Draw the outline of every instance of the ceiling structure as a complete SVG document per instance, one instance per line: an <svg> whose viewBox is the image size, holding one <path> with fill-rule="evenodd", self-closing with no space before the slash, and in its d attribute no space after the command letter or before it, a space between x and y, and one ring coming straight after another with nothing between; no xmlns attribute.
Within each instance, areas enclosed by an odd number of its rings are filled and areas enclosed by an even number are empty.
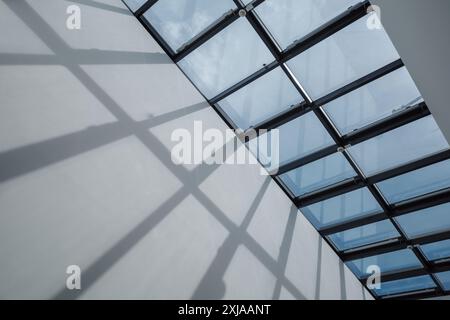
<svg viewBox="0 0 450 320"><path fill-rule="evenodd" d="M247 131L254 129L278 129L280 137L280 169L271 173L273 178L364 285L371 271L368 266L377 265L381 268L382 287L369 290L377 298L425 298L450 294L450 147L384 29L369 1L349 0L219 0L123 0L137 18L231 128Z"/></svg>

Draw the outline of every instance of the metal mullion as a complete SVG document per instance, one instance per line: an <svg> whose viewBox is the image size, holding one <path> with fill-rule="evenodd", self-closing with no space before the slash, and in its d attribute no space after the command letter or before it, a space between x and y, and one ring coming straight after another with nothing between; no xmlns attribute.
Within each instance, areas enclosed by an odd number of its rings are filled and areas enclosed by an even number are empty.
<svg viewBox="0 0 450 320"><path fill-rule="evenodd" d="M402 175L406 173L421 169L428 166L435 164L442 161L449 160L450 158L450 149L448 149L415 161L406 164L395 168L390 170L385 171L375 175L368 178L369 183L374 184L378 183L385 180L390 179L394 177Z"/></svg>
<svg viewBox="0 0 450 320"><path fill-rule="evenodd" d="M450 230L445 232L436 233L420 237L414 239L406 240L390 243L388 243L367 249L354 251L352 252L342 254L342 260L347 261L363 258L381 254L396 251L410 247L432 243L450 239Z"/></svg>
<svg viewBox="0 0 450 320"><path fill-rule="evenodd" d="M364 185L360 178L356 177L355 178L351 178L338 183L318 190L298 197L294 200L295 204L299 207L303 207L338 196L358 189L364 186Z"/></svg>
<svg viewBox="0 0 450 320"><path fill-rule="evenodd" d="M394 204L390 206L390 216L394 218L424 209L432 207L450 202L450 187L445 189L440 190L409 200ZM326 235L329 235L335 233L362 226L367 224L384 220L383 215L378 214L372 217L356 219L352 221L328 228L321 231Z"/></svg>
<svg viewBox="0 0 450 320"><path fill-rule="evenodd" d="M145 13L148 9L155 4L158 0L148 0L139 8L134 12L134 15L138 18Z"/></svg>
<svg viewBox="0 0 450 320"><path fill-rule="evenodd" d="M199 34L193 38L188 42L178 49L173 59L175 63L177 63L196 49L205 43L216 35L230 25L239 18L238 9L234 9L224 14L224 15L214 22Z"/></svg>
<svg viewBox="0 0 450 320"><path fill-rule="evenodd" d="M404 65L401 59L399 59L374 71L334 91L316 100L316 104L322 106L328 103L362 87L367 84L376 80L404 66Z"/></svg>
<svg viewBox="0 0 450 320"><path fill-rule="evenodd" d="M316 44L324 40L366 15L370 5L370 1L364 1L353 6L341 14L297 41L283 51L281 57L281 61L284 63L296 56L307 50Z"/></svg>
<svg viewBox="0 0 450 320"><path fill-rule="evenodd" d="M395 272L391 272L386 274L381 274L381 281L384 282L399 280L406 279L419 276L429 275L433 278L436 285L437 293L442 293L446 290L443 289L441 284L438 278L434 276L437 273L450 271L450 262L442 263L441 264L431 265L428 269L424 268L416 269L403 270ZM368 279L368 277L365 277L359 280L366 282ZM410 293L414 295L414 292Z"/></svg>
<svg viewBox="0 0 450 320"><path fill-rule="evenodd" d="M273 176L278 176L308 164L321 159L327 156L331 155L336 152L338 147L336 145L332 145L313 153L309 155L293 161L286 164L281 165L278 169L269 174Z"/></svg>
<svg viewBox="0 0 450 320"><path fill-rule="evenodd" d="M431 114L428 108L425 103L420 103L417 105L409 107L404 110L398 112L387 118L380 120L365 127L359 129L353 132L343 136L342 139L346 145L355 145L368 140L372 138L393 130L413 122L430 115Z"/></svg>
<svg viewBox="0 0 450 320"><path fill-rule="evenodd" d="M274 69L280 65L277 61L273 61L273 62L267 65L266 65L261 69L255 72L246 78L240 81L231 87L222 92L209 100L211 103L215 104L237 91L256 80L263 76Z"/></svg>

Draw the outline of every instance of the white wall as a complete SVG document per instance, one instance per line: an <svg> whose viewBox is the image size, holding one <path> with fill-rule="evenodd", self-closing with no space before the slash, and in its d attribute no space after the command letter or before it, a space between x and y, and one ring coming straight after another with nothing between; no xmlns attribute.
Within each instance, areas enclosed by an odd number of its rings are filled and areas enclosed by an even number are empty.
<svg viewBox="0 0 450 320"><path fill-rule="evenodd" d="M225 129L225 125L119 0L27 0L2 0L0 7L0 298L120 298L155 299L220 298L372 299L356 279L307 221L299 214L275 183L260 175L258 166L175 166L170 159L172 129L181 127L192 128L194 120L202 120L205 126ZM82 267L82 291L65 290L66 267L73 264ZM71 4L80 5L82 17L81 30L66 30L66 7Z"/></svg>

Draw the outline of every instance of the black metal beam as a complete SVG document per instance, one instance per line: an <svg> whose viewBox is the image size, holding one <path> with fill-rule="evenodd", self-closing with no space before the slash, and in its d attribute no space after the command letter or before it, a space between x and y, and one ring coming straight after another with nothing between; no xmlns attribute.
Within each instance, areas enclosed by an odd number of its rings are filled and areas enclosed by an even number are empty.
<svg viewBox="0 0 450 320"><path fill-rule="evenodd" d="M281 62L284 63L305 51L334 34L348 26L359 19L367 15L370 5L370 1L364 1L351 7L345 12L303 37L295 42L284 51L281 56Z"/></svg>
<svg viewBox="0 0 450 320"><path fill-rule="evenodd" d="M449 150L445 150L432 155L406 164L402 166L397 167L393 169L385 171L368 178L368 182L371 184L375 184L388 179L410 172L424 168L442 161L449 160L450 158L450 148Z"/></svg>
<svg viewBox="0 0 450 320"><path fill-rule="evenodd" d="M403 60L399 59L395 61L374 71L369 74L358 79L345 86L338 89L315 101L316 106L322 106L349 93L362 87L367 84L376 80L404 66Z"/></svg>
<svg viewBox="0 0 450 320"><path fill-rule="evenodd" d="M368 257L391 252L413 247L415 246L428 244L430 243L437 242L450 239L450 231L444 231L446 232L437 233L416 238L403 241L399 241L387 243L367 249L359 250L351 251L353 252L342 253L341 257L343 261L349 261Z"/></svg>
<svg viewBox="0 0 450 320"><path fill-rule="evenodd" d="M234 9L236 10L231 10L224 14L224 15L214 22L199 34L177 49L176 53L173 58L174 62L177 63L200 46L205 43L221 31L230 25L240 17L238 13L239 9Z"/></svg>
<svg viewBox="0 0 450 320"><path fill-rule="evenodd" d="M137 17L139 17L145 13L148 9L155 4L158 0L148 0L139 8L134 12L134 15Z"/></svg>
<svg viewBox="0 0 450 320"><path fill-rule="evenodd" d="M324 200L347 193L358 189L364 187L364 181L358 177L355 177L341 182L315 192L304 195L295 199L294 202L298 207L305 207Z"/></svg>

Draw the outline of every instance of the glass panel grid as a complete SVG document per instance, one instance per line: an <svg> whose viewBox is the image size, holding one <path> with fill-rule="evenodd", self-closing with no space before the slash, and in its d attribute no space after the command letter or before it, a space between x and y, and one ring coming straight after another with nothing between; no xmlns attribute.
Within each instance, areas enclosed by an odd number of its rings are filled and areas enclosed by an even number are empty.
<svg viewBox="0 0 450 320"><path fill-rule="evenodd" d="M370 30L367 26L367 15L347 27L312 47L291 60L287 63L299 81L312 98L314 100L322 97L331 92L399 59L398 54L384 30Z"/></svg>
<svg viewBox="0 0 450 320"><path fill-rule="evenodd" d="M376 13L370 13L287 62L300 85L315 100L398 59L398 54L384 30L370 30L367 26L367 19ZM245 18L239 18L183 58L178 64L192 82L206 98L210 99L272 62L274 58L261 39ZM423 101L406 68L400 68L323 106L329 126L336 128L336 134L343 135L383 119L400 110ZM448 149L449 146L431 115L348 148L352 158L367 177ZM217 105L243 130L288 111L290 107L303 101L298 91L280 68L276 68L220 101ZM339 14L358 1L346 0L327 1L317 0L266 0L254 10L283 49ZM144 15L174 51L201 32L230 9L236 8L232 0L213 1L199 0L160 0ZM284 165L312 154L334 144L333 139L312 111L280 126L279 165ZM318 229L335 225L381 212L380 205L365 187L343 195L322 201L302 209L306 215ZM279 176L283 183L297 196L305 195L351 178L357 175L342 154L336 153ZM376 184L390 204L448 187L448 176L436 174L448 163L441 163ZM387 240L397 239L402 236L388 219L329 235L329 239L339 251L367 248ZM443 215L442 208L435 207L395 218L409 238L450 229L450 222ZM417 267L416 262L408 250L370 258L381 264L385 272L395 272ZM427 287L428 276L414 278L416 283L392 281L384 291L375 292L382 295L415 290L419 287ZM422 253L430 259L445 255L445 245L433 247L421 246ZM372 260L368 259L348 263L354 273L361 277L366 264ZM134 12L133 4L140 6L141 0L125 0ZM297 20L295 28L286 28L293 20ZM257 156L265 163L264 153ZM292 10L297 5L302 6L302 10ZM420 224L426 216L428 223Z"/></svg>

